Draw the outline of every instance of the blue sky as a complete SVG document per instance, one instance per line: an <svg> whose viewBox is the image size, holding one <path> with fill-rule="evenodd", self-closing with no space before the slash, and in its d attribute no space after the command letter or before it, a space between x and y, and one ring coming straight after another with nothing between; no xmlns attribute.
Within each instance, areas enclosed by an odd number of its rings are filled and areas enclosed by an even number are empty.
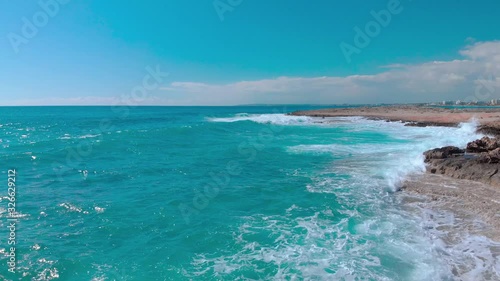
<svg viewBox="0 0 500 281"><path fill-rule="evenodd" d="M477 94L477 85L483 85L492 98L499 94L497 77L499 66L490 62L500 62L500 30L500 1L429 0L339 1L190 0L176 1L96 1L62 0L16 1L0 0L0 85L1 105L38 104L111 104L127 100L131 103L175 105L225 105L255 103L319 103L414 102L450 99L465 99L469 96L485 98L486 94ZM170 73L139 97L131 92L140 88L148 72L146 67ZM357 48L355 42L355 26L362 30L373 21L380 25L365 47ZM29 38L23 34L24 18L36 27L37 32ZM372 15L387 10L392 18L383 26ZM358 49L348 60L340 47L342 41ZM389 5L397 5L399 13L390 13ZM216 7L225 10L222 21ZM48 20L43 23L43 12Z"/></svg>

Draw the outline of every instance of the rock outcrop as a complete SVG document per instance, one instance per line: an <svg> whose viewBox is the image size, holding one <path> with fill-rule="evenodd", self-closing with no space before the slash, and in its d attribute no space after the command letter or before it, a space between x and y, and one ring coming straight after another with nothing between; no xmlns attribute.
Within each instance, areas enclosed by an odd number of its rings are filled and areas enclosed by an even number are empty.
<svg viewBox="0 0 500 281"><path fill-rule="evenodd" d="M448 147L438 148L424 152L425 160L440 159L444 159L455 156L460 155L462 155L465 151L465 150L452 146L446 146Z"/></svg>
<svg viewBox="0 0 500 281"><path fill-rule="evenodd" d="M492 123L480 125L477 129L478 132L482 133L487 135L500 136L500 122L490 122Z"/></svg>
<svg viewBox="0 0 500 281"><path fill-rule="evenodd" d="M500 139L496 138L482 137L484 138L468 143L465 150L457 147L450 146L426 151L424 154L428 172L436 174L441 174L456 178L463 179L473 180L500 187L500 173L498 173L500 168Z"/></svg>
<svg viewBox="0 0 500 281"><path fill-rule="evenodd" d="M467 152L476 153L486 152L494 150L499 147L500 147L500 139L487 137L482 138L468 143L466 149Z"/></svg>

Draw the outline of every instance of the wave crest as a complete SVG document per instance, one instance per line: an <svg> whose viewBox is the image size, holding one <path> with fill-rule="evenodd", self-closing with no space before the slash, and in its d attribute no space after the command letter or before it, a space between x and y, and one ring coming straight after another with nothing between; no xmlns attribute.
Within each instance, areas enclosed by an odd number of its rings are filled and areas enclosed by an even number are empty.
<svg viewBox="0 0 500 281"><path fill-rule="evenodd" d="M232 117L218 118L207 118L211 122L223 122L228 123L246 121L250 121L263 124L291 125L296 124L310 123L314 119L306 116L294 116L283 114L253 114L239 113Z"/></svg>

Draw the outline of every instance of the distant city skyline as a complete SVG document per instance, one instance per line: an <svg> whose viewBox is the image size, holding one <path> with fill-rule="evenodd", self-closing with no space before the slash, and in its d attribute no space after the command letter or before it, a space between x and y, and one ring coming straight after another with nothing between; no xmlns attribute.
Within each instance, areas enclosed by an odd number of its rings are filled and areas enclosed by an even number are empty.
<svg viewBox="0 0 500 281"><path fill-rule="evenodd" d="M448 101L489 101L500 98L500 32L499 1L430 1L390 0L337 2L327 1L234 1L146 1L139 3L111 1L41 0L20 2L1 1L0 39L0 105L216 105L269 104L418 103Z"/></svg>

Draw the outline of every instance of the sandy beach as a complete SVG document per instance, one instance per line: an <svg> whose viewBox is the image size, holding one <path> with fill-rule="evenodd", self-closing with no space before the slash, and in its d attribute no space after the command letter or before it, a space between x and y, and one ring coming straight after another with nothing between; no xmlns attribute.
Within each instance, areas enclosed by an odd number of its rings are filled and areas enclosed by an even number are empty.
<svg viewBox="0 0 500 281"><path fill-rule="evenodd" d="M407 202L413 204L417 202L424 204L432 209L443 209L454 212L463 222L470 222L456 226L455 230L465 227L467 231L473 234L478 234L486 236L493 240L500 241L500 189L481 183L473 181L456 179L441 175L427 174L422 175L414 175L407 179L402 189ZM485 223L476 227L471 227L477 217Z"/></svg>
<svg viewBox="0 0 500 281"><path fill-rule="evenodd" d="M476 182L451 178L441 175L425 174L411 176L406 182L401 192L396 195L401 201L402 207L407 209L421 221L422 227L440 248L451 254L441 257L449 264L456 279L452 280L497 280L498 263L495 258L500 256L500 189ZM483 273L480 279L470 273L478 270Z"/></svg>

